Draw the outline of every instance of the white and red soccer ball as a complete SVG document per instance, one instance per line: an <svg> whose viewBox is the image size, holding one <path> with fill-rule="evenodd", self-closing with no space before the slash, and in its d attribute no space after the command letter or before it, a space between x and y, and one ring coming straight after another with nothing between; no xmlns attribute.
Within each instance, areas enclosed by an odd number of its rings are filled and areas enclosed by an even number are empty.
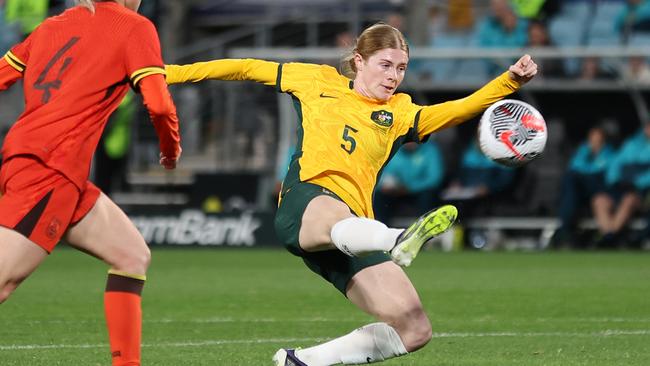
<svg viewBox="0 0 650 366"><path fill-rule="evenodd" d="M478 138L481 151L492 160L507 166L520 166L534 159L543 152L547 139L547 127L543 116L533 106L518 100L506 99L495 103L484 112L481 118L478 129Z"/></svg>

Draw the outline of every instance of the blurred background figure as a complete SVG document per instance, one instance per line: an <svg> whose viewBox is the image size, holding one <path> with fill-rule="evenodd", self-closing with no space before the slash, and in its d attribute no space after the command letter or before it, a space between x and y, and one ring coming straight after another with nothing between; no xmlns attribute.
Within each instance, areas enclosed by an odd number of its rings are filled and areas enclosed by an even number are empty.
<svg viewBox="0 0 650 366"><path fill-rule="evenodd" d="M449 0L446 8L438 3L431 6L428 11L429 29L428 46L438 49L461 49L467 47L475 47L477 42L475 25L477 17L475 8L472 4L472 0ZM481 60L469 59L465 60L453 59L438 59L429 61L418 60L418 65L422 66L416 71L420 80L432 80L438 82L455 82L484 81L488 79L485 61Z"/></svg>
<svg viewBox="0 0 650 366"><path fill-rule="evenodd" d="M23 39L28 35L48 16L49 4L49 0L5 0L5 20L7 24L17 27Z"/></svg>
<svg viewBox="0 0 650 366"><path fill-rule="evenodd" d="M527 28L528 24L527 20L518 17L507 0L490 0L490 14L480 23L478 31L479 45L485 47L522 47L526 45L527 41Z"/></svg>
<svg viewBox="0 0 650 366"><path fill-rule="evenodd" d="M490 200L511 187L515 180L515 169L498 164L488 158L481 152L475 139L468 146L463 154L457 174L455 178L443 192L441 198L445 201L451 201L456 204L465 219L472 217L478 212L486 210Z"/></svg>
<svg viewBox="0 0 650 366"><path fill-rule="evenodd" d="M496 243L499 239L495 235L501 234L496 231L472 228L465 226L467 222L482 215L493 215L492 206L499 201L515 202L514 187L517 175L516 170L496 163L485 156L481 151L475 137L472 141L465 149L455 176L449 185L441 194L441 200L456 205L463 220L456 224L455 235L462 241L471 248L480 249Z"/></svg>
<svg viewBox="0 0 650 366"><path fill-rule="evenodd" d="M5 0L0 0L0 54L4 54L12 45L18 42L18 35L14 28L14 27L9 26L5 20Z"/></svg>
<svg viewBox="0 0 650 366"><path fill-rule="evenodd" d="M127 180L127 161L131 138L133 121L135 117L136 105L134 102L134 94L130 91L126 95L117 109L110 117L97 149L95 153L93 165L94 177L94 182L104 193L110 197L113 192L118 192L126 190Z"/></svg>
<svg viewBox="0 0 650 366"><path fill-rule="evenodd" d="M645 57L636 56L634 57L630 57L625 65L622 70L622 75L624 79L629 82L641 84L650 84L650 67Z"/></svg>
<svg viewBox="0 0 650 366"><path fill-rule="evenodd" d="M625 5L618 14L614 22L615 29L619 34L623 42L626 43L637 33L650 35L650 0L627 0Z"/></svg>
<svg viewBox="0 0 650 366"><path fill-rule="evenodd" d="M546 23L541 20L530 20L528 24L528 41L527 46L532 48L539 47L553 47L555 46L551 39ZM540 66L538 76L542 78L561 78L565 77L564 64L562 59L543 58L539 60L538 66Z"/></svg>
<svg viewBox="0 0 650 366"><path fill-rule="evenodd" d="M282 187L282 183L288 171L293 156L295 152L295 145L292 145L287 148L286 152L278 163L276 169L273 189L271 197L270 207L274 210L277 208L278 204L279 197Z"/></svg>
<svg viewBox="0 0 650 366"><path fill-rule="evenodd" d="M615 156L615 150L608 142L605 129L601 126L596 126L589 130L586 140L577 149L573 155L562 181L558 209L558 214L560 221L560 227L555 233L551 241L553 247L561 247L576 246L580 242L576 237L575 233L577 220L585 207L595 207L596 200L602 200L606 190L605 173Z"/></svg>
<svg viewBox="0 0 650 366"><path fill-rule="evenodd" d="M560 6L560 0L510 0L511 5L518 16L527 19L547 19L556 14Z"/></svg>
<svg viewBox="0 0 650 366"><path fill-rule="evenodd" d="M578 79L582 81L612 80L616 77L615 73L609 69L605 67L600 59L596 57L585 57L582 61L580 72Z"/></svg>
<svg viewBox="0 0 650 366"><path fill-rule="evenodd" d="M602 248L620 247L625 242L624 229L634 215L641 210L643 201L650 189L650 123L646 123L639 132L626 140L617 154L606 174L606 180L610 188L607 194L599 195L594 198L594 212L601 237L596 243L597 247Z"/></svg>
<svg viewBox="0 0 650 366"><path fill-rule="evenodd" d="M490 12L479 25L477 32L478 46L490 48L519 48L524 47L527 43L528 36L527 35L528 21L518 17L507 0L490 0ZM507 65L511 63L511 58L498 63L491 61L487 61L488 74L494 76L499 71L503 69L503 65Z"/></svg>
<svg viewBox="0 0 650 366"><path fill-rule="evenodd" d="M438 201L437 195L444 177L444 163L440 150L435 142L431 141L420 144L411 142L403 145L389 162L382 173L374 199L375 219L388 223L397 215L406 216L417 216L432 209L434 204Z"/></svg>

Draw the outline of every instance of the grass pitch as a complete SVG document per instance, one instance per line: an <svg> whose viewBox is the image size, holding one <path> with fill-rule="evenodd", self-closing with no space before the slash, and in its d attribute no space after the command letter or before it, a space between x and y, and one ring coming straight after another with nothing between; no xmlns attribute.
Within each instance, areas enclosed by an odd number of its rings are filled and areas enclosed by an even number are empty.
<svg viewBox="0 0 650 366"><path fill-rule="evenodd" d="M408 272L420 294L433 324L434 338L423 350L389 361L384 365L556 365L560 366L583 365L650 365L650 255L646 253L453 253L424 252L420 254ZM355 308L331 286L309 271L299 259L282 250L218 250L158 249L153 251L153 261L144 293L143 365L272 365L270 358L280 346L306 346L341 335L373 320ZM107 267L96 260L68 248L58 248L0 309L0 365L110 365L102 302Z"/></svg>

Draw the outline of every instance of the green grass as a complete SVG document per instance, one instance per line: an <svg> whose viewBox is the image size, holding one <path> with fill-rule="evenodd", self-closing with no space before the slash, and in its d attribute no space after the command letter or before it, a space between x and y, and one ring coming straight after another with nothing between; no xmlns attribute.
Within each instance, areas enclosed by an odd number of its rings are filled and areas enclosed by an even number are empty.
<svg viewBox="0 0 650 366"><path fill-rule="evenodd" d="M395 365L590 365L650 365L650 256L646 253L445 253L427 252L421 254L408 272L420 294L433 324L435 338L421 351L384 363ZM335 289L307 270L299 259L281 250L155 250L143 301L144 316L143 365L271 365L270 358L280 346L305 346L343 334L372 320L352 306ZM59 248L0 309L0 365L110 365L103 316L102 300L106 269L102 263L69 249Z"/></svg>

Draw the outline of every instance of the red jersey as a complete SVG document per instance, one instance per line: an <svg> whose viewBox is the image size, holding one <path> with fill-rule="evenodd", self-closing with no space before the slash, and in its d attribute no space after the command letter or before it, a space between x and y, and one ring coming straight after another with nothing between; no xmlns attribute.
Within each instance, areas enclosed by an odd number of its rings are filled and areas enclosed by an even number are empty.
<svg viewBox="0 0 650 366"><path fill-rule="evenodd" d="M26 108L6 137L2 151L3 159L22 154L35 156L48 166L59 171L79 187L83 188L88 177L91 159L109 115L117 108L130 86L136 87L144 77L155 74L165 74L157 32L150 20L114 2L97 2L95 15L82 6L70 8L60 15L46 19L25 41L13 47L4 57L5 62L22 74ZM178 141L177 125L165 131L172 134L172 140ZM5 74L5 80L13 76Z"/></svg>

